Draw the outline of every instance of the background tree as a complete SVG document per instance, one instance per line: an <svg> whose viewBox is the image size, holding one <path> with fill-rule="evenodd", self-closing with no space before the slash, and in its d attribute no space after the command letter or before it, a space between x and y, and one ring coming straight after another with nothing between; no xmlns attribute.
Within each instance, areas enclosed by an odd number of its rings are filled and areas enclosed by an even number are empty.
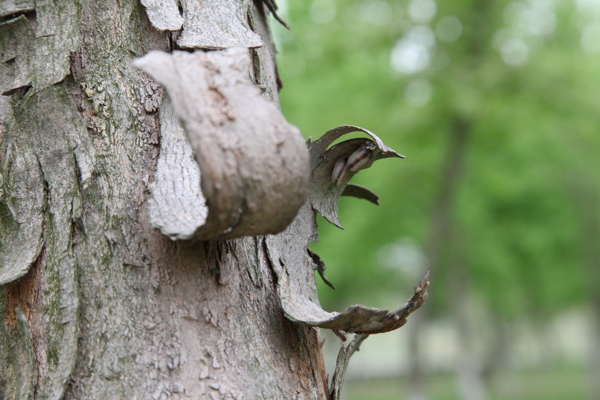
<svg viewBox="0 0 600 400"><path fill-rule="evenodd" d="M288 90L282 92L283 110L307 135L331 124L342 112L351 112L351 123L372 127L392 146L408 156L401 168L383 175L361 174L356 182L366 182L383 197L380 208L372 209L365 203L341 208L340 220L349 230L343 233L324 225L320 243L313 246L328 264L332 283L344 282L339 292L322 291L324 301L342 305L359 295L370 301L382 301L396 291L397 280L387 278L383 287L381 277L391 274L384 261L394 255L398 280L410 278L414 270L427 263L433 275L444 282L430 298L430 314L435 320L452 318L472 345L485 342L485 350L464 348L462 354L471 360L471 376L478 376L483 395L490 389L482 379L514 355L515 325L525 322L537 329L538 345L546 339L549 321L569 309L588 305L587 294L597 293L584 282L594 282L600 274L587 268L590 257L588 241L598 242L591 230L595 213L580 202L593 202L598 188L597 96L598 84L598 10L596 2L508 1L462 1L449 3L420 0L400 2L378 1L318 1L302 4L290 1L287 13L295 28L292 34L280 32L282 74ZM339 36L353 52L345 53L332 44ZM425 262L413 262L413 252L426 254ZM586 180L587 195L572 188ZM473 386L462 397L476 396ZM351 276L355 273L361 276L360 284Z"/></svg>

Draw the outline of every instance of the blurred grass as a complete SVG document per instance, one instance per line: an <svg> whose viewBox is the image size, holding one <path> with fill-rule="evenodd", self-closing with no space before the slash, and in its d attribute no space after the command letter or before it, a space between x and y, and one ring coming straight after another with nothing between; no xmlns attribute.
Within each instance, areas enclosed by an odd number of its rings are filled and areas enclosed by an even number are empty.
<svg viewBox="0 0 600 400"><path fill-rule="evenodd" d="M586 387L586 373L580 370L555 370L551 371L538 371L516 374L510 378L511 388L506 382L492 385L496 390L490 395L489 400L586 400L590 399L587 394ZM345 385L343 395L343 400L403 400L408 398L408 377L391 379L363 380L348 381ZM448 374L431 376L430 380L427 385L428 389L429 400L461 400L458 390L455 376Z"/></svg>

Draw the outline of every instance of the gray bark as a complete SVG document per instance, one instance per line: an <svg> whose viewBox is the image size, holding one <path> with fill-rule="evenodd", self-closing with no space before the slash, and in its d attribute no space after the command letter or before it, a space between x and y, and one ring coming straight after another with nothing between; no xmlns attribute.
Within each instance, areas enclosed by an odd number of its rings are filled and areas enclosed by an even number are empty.
<svg viewBox="0 0 600 400"><path fill-rule="evenodd" d="M24 13L1 24L3 44L2 89L9 96L3 109L2 150L2 233L2 256L18 265L10 271L3 257L3 282L13 281L1 289L2 314L0 355L3 399L47 398L103 398L107 399L160 398L327 398L327 388L317 329L291 323L281 311L272 270L264 250L264 239L251 237L224 242L172 242L148 224L147 207L159 153L161 124L169 123L159 112L164 91L130 63L152 49L171 50L171 33L160 33L147 21L144 8L133 1L88 2L60 6L37 2L36 14ZM253 9L255 20L265 17L263 9Z"/></svg>
<svg viewBox="0 0 600 400"><path fill-rule="evenodd" d="M0 102L0 293L0 398L17 399L329 399L318 326L358 333L382 333L403 326L409 314L425 302L427 281L423 280L408 303L393 313L357 305L341 313L327 313L319 307L313 271L325 272L321 261L306 248L316 237L315 210L321 206L330 221L337 222L337 200L343 193L376 201L376 196L361 186L345 191L348 181L359 169L348 169L333 183L333 163L360 153L364 169L380 158L399 156L368 131L347 125L335 129L322 141L306 146L278 112L275 55L263 3L244 0L234 2L182 1L182 16L174 2L143 1L144 7L133 0L52 2L2 1L0 29L0 84L4 96ZM170 91L171 102L158 84L131 64L152 50L173 51L175 42L196 52L159 56L180 60L168 67L179 72L186 67L181 58L200 60L202 78L179 83L179 93L164 75L156 78ZM328 138L359 130L371 138L342 142L328 150ZM202 49L224 49L234 45L253 49L205 53ZM323 196L307 193L311 187L319 187ZM253 122L250 112L268 114ZM207 23L223 31L203 30ZM146 70L154 74L155 61Z"/></svg>

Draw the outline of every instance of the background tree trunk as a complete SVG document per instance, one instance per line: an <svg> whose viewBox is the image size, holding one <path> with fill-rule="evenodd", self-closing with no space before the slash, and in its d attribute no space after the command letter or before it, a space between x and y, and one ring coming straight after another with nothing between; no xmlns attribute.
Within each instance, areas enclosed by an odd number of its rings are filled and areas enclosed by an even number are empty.
<svg viewBox="0 0 600 400"><path fill-rule="evenodd" d="M0 288L2 307L0 350L1 398L14 399L161 399L165 398L224 399L323 399L329 396L317 329L293 323L284 317L276 291L276 278L262 236L215 242L171 241L148 224L147 204L159 153L162 89L130 63L153 49L171 51L174 37L153 28L137 0L62 2L43 1L3 11L2 88L7 97L0 103L1 179L0 201L2 260L26 260L22 270L28 273ZM253 52L255 82L276 100L274 53L262 2L251 5L249 20L261 25L253 30L262 33L263 47Z"/></svg>
<svg viewBox="0 0 600 400"><path fill-rule="evenodd" d="M453 124L453 129L449 132L446 154L440 181L440 187L433 206L429 235L425 250L425 254L427 258L427 268L432 274L443 273L444 267L453 262L455 266L460 265L459 261L455 260L460 254L449 245L461 245L453 238L457 230L456 222L453 217L453 204L462 179L464 161L470 138L471 121L456 118ZM424 400L429 398L426 392L426 375L424 369L423 351L419 349L423 347L422 333L430 317L427 312L421 314L410 331L411 354L410 361L410 370L411 400ZM458 271L454 273L449 273L449 280L457 279L451 292L453 303L458 303L457 308L464 307L466 299L464 291L468 290L466 283L460 282L461 276ZM462 316L461 323L466 319ZM465 325L461 329L468 329Z"/></svg>

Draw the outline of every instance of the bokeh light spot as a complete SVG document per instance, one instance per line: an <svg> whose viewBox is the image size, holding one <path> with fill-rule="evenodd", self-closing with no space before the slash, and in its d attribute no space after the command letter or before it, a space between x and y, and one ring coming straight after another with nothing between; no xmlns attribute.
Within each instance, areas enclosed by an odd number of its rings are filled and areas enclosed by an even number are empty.
<svg viewBox="0 0 600 400"><path fill-rule="evenodd" d="M412 0L409 5L408 12L413 21L420 23L425 23L429 22L436 12L437 6L434 0Z"/></svg>
<svg viewBox="0 0 600 400"><path fill-rule="evenodd" d="M431 84L428 80L419 78L412 81L406 86L404 93L404 97L407 103L411 105L416 107L420 107L426 105L430 100L432 96L433 88Z"/></svg>
<svg viewBox="0 0 600 400"><path fill-rule="evenodd" d="M457 17L453 16L446 16L439 20L436 26L436 32L438 39L444 42L454 42L459 39L462 33L462 25L460 21Z"/></svg>
<svg viewBox="0 0 600 400"><path fill-rule="evenodd" d="M503 60L506 64L514 66L519 66L523 65L528 62L529 54L529 48L525 42L518 38L510 38L502 43L500 47L500 53Z"/></svg>

